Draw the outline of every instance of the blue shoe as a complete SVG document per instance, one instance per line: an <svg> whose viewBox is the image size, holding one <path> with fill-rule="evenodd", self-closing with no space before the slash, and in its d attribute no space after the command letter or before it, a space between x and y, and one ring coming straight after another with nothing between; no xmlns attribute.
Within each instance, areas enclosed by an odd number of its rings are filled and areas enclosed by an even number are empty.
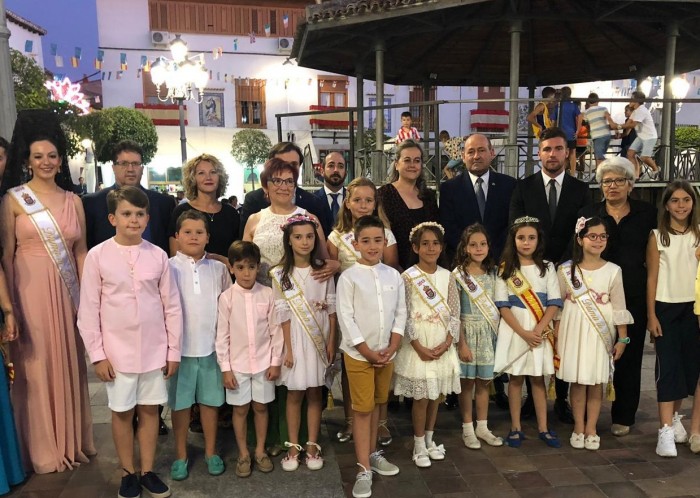
<svg viewBox="0 0 700 498"><path fill-rule="evenodd" d="M209 475L216 476L223 474L225 468L223 460L217 455L213 455L213 456L208 458L206 456L205 459Z"/></svg>
<svg viewBox="0 0 700 498"><path fill-rule="evenodd" d="M521 431L511 430L508 435L505 441L506 445L513 448L518 448L521 446L522 442L525 438L525 434Z"/></svg>
<svg viewBox="0 0 700 498"><path fill-rule="evenodd" d="M172 462L170 474L172 480L179 481L185 480L188 476L188 459L179 459Z"/></svg>
<svg viewBox="0 0 700 498"><path fill-rule="evenodd" d="M539 438L546 443L548 447L555 448L561 448L561 443L557 436L555 432L551 430L547 430L549 431L539 433Z"/></svg>

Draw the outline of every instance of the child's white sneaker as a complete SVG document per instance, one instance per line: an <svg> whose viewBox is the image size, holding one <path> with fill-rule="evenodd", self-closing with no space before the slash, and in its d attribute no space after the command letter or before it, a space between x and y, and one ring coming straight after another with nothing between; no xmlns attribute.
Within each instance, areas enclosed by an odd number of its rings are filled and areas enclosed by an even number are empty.
<svg viewBox="0 0 700 498"><path fill-rule="evenodd" d="M674 435L674 439L675 443L686 443L688 440L688 434L681 421L684 415L679 415L678 412L675 412L672 420L672 424Z"/></svg>
<svg viewBox="0 0 700 498"><path fill-rule="evenodd" d="M578 433L572 432L570 439L570 444L573 448L578 449L584 449L585 445L585 438L584 433Z"/></svg>
<svg viewBox="0 0 700 498"><path fill-rule="evenodd" d="M668 425L664 425L658 432L658 437L656 450L656 454L663 457L677 457L677 451L674 439L674 434L673 427L669 427Z"/></svg>
<svg viewBox="0 0 700 498"><path fill-rule="evenodd" d="M359 472L356 477L356 481L353 487L352 494L354 498L367 498L371 497L372 493L372 472L366 469L365 467L358 463L357 465L361 467L362 471Z"/></svg>
<svg viewBox="0 0 700 498"><path fill-rule="evenodd" d="M475 434L478 439L482 440L490 446L499 447L504 444L503 439L494 435L487 427L481 427L477 426L475 430Z"/></svg>
<svg viewBox="0 0 700 498"><path fill-rule="evenodd" d="M430 445L428 445L427 449L430 460L440 461L445 459L445 455L446 451L443 444L438 446L434 441L431 441Z"/></svg>
<svg viewBox="0 0 700 498"><path fill-rule="evenodd" d="M389 462L383 455L383 451L380 450L370 454L370 466L371 470L383 476L391 476L395 475L399 473L399 468L395 465Z"/></svg>

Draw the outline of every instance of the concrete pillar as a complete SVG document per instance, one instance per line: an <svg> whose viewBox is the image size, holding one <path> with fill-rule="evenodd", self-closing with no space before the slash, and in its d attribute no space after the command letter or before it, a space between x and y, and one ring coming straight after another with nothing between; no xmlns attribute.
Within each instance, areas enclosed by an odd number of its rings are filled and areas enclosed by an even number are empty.
<svg viewBox="0 0 700 498"><path fill-rule="evenodd" d="M663 178L668 180L672 165L672 158L670 146L671 142L672 126L672 115L675 111L676 103L664 103L662 112L661 133L661 145L663 153L663 161L660 167L663 172ZM664 89L664 99L669 99L673 97L671 86L672 81L675 76L675 56L677 39L679 35L678 22L672 22L667 29L667 36L665 66Z"/></svg>
<svg viewBox="0 0 700 498"><path fill-rule="evenodd" d="M384 61L385 45L383 40L377 40L375 47L375 58L376 80L376 89L377 105L384 105ZM375 122L376 128L376 142L375 151L383 151L384 131L384 109L378 109L376 113L376 118Z"/></svg>
<svg viewBox="0 0 700 498"><path fill-rule="evenodd" d="M5 137L8 141L11 140L17 114L11 66L9 43L9 39L10 33L6 21L6 14L4 0L0 0L0 136Z"/></svg>
<svg viewBox="0 0 700 498"><path fill-rule="evenodd" d="M356 73L356 105L358 109L356 114L357 118L357 127L356 131L358 139L355 154L357 154L357 151L361 151L360 154L364 156L366 163L367 153L364 149L364 132L365 128L364 117L364 79L362 71L359 67ZM363 163L357 160L353 157L351 159L355 172L354 177L356 178L363 175L365 173L360 169Z"/></svg>
<svg viewBox="0 0 700 498"><path fill-rule="evenodd" d="M527 176L531 175L534 171L534 164L535 162L533 158L534 142L534 137L530 134L528 129L527 148L527 157L526 162L525 175ZM528 114L532 112L534 108L535 88L534 83L529 83L528 88ZM529 129L529 122L528 127Z"/></svg>
<svg viewBox="0 0 700 498"><path fill-rule="evenodd" d="M518 113L518 103L511 101L508 106L509 114L508 142L506 149L505 173L517 178L518 174L518 160L517 137ZM522 21L518 20L513 20L510 28L511 42L510 79L509 99L518 99L519 83L520 59L520 46L521 34L523 30Z"/></svg>

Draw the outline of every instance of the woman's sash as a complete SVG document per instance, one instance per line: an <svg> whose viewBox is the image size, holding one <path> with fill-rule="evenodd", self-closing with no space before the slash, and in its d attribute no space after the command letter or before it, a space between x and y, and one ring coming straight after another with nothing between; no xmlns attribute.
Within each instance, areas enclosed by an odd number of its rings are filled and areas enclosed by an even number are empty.
<svg viewBox="0 0 700 498"><path fill-rule="evenodd" d="M445 299L430 281L425 273L415 264L405 272L422 300L433 312L437 314L446 330L450 332L449 321L450 311Z"/></svg>
<svg viewBox="0 0 700 498"><path fill-rule="evenodd" d="M351 254L357 254L357 252L354 248L353 244L352 244L354 240L354 234L351 230L350 232L344 234L340 234L340 240L343 245L349 250Z"/></svg>
<svg viewBox="0 0 700 498"><path fill-rule="evenodd" d="M34 225L45 247L69 292L74 309L77 310L79 302L79 282L76 268L60 229L56 221L48 209L44 207L29 186L25 184L9 190L10 194L14 197L18 204Z"/></svg>
<svg viewBox="0 0 700 498"><path fill-rule="evenodd" d="M328 362L326 350L326 342L321 327L316 318L313 307L309 303L303 294L301 287L292 274L288 275L292 284L291 288L286 290L282 289L282 277L283 271L281 267L270 271L273 280L279 288L285 300L314 345L324 366L328 367Z"/></svg>
<svg viewBox="0 0 700 498"><path fill-rule="evenodd" d="M452 273L460 286L469 297L471 301L475 304L483 316L488 322L491 327L494 334L497 334L500 317L500 313L493 300L479 284L476 279L472 279L470 275L465 273L459 268L455 268Z"/></svg>

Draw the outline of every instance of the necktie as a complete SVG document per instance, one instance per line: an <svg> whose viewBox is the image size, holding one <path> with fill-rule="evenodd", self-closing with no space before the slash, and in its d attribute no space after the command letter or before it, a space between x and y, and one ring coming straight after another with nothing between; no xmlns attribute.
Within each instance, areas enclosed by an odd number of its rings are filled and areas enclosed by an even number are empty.
<svg viewBox="0 0 700 498"><path fill-rule="evenodd" d="M550 221L553 223L556 214L557 202L556 181L551 178L548 184L549 188L548 196L548 200L550 216Z"/></svg>
<svg viewBox="0 0 700 498"><path fill-rule="evenodd" d="M479 211L482 222L483 222L484 218L486 200L483 188L483 179L479 177L476 181L476 185L475 192Z"/></svg>
<svg viewBox="0 0 700 498"><path fill-rule="evenodd" d="M330 195L332 199L331 200L331 211L334 225L337 220L337 217L339 209L338 196L341 194L337 193L331 193Z"/></svg>

